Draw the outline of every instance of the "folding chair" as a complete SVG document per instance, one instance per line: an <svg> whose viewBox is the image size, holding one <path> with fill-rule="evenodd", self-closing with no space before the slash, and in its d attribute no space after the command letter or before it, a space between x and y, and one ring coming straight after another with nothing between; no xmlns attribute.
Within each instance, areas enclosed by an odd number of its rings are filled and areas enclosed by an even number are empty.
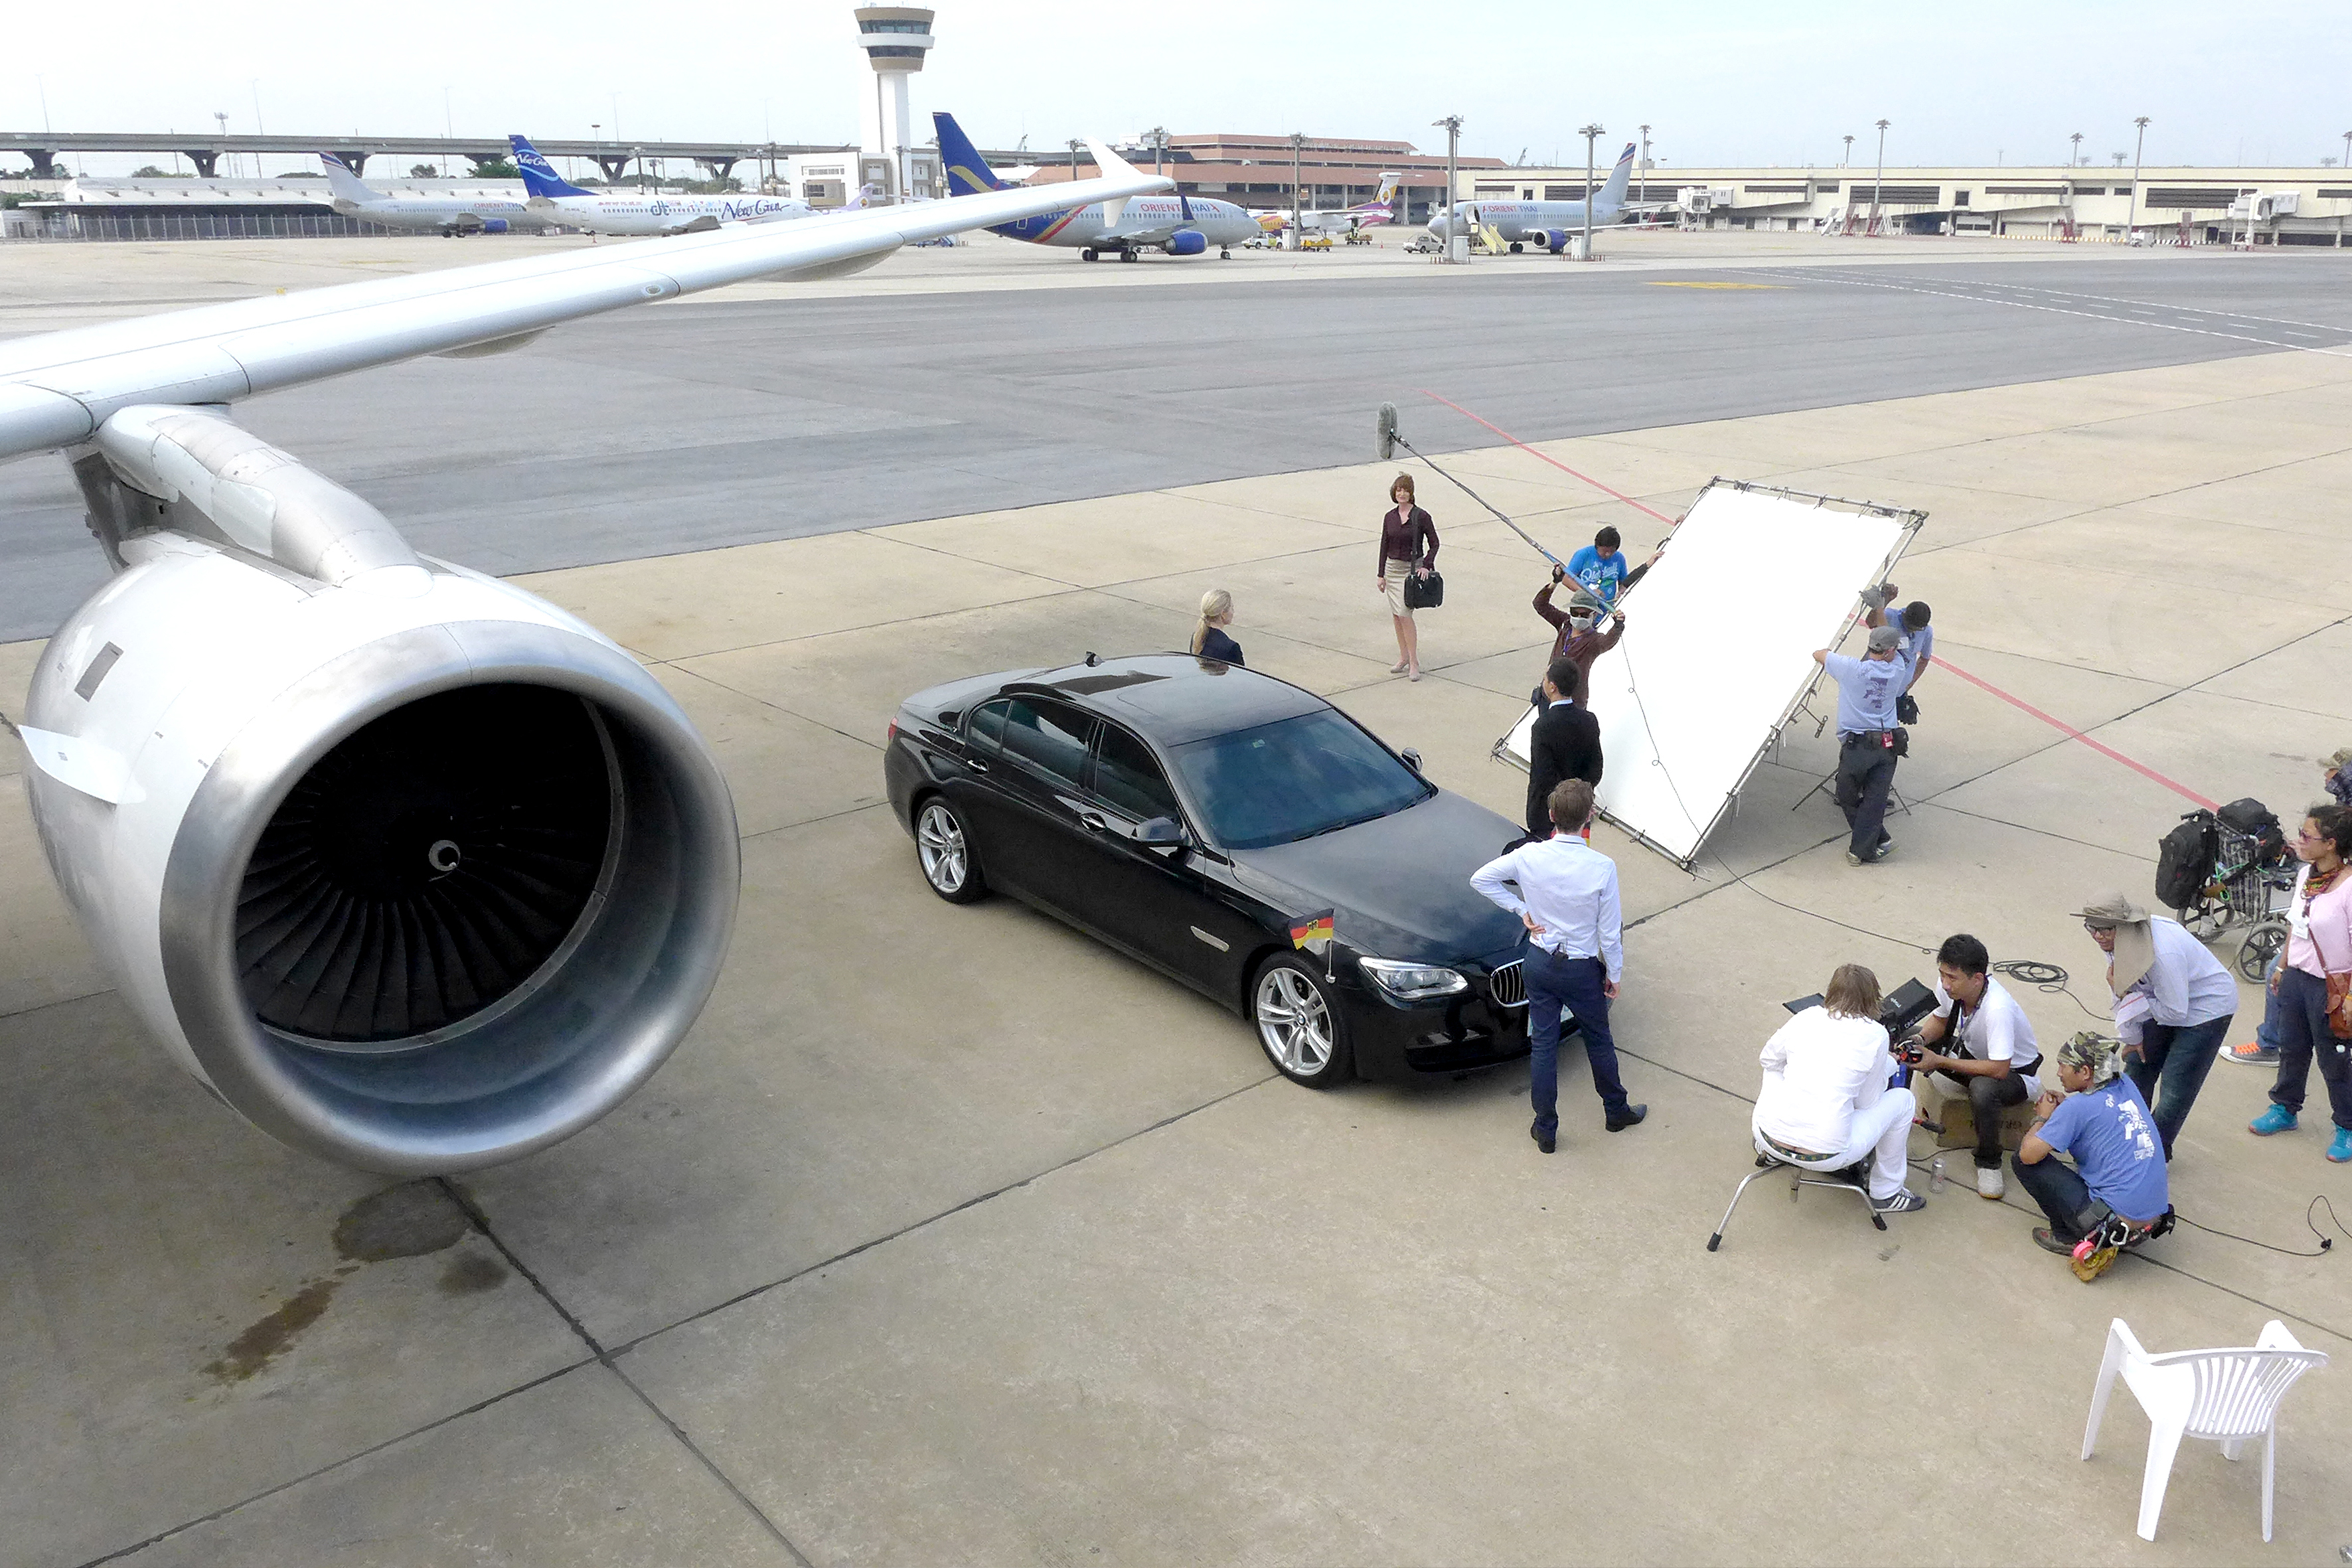
<svg viewBox="0 0 2352 1568"><path fill-rule="evenodd" d="M2219 1442L2225 1458L2237 1461L2246 1442L2258 1437L2263 1442L2262 1485L2263 1539L2272 1540L2276 1411L2286 1392L2305 1372L2328 1363L2326 1352L2305 1350L2278 1320L2265 1323L2254 1346L2149 1354L2122 1319L2112 1322L2092 1403L2081 1458L2089 1460L2115 1381L2119 1373L2151 1421L2137 1533L2152 1542L2177 1450L2183 1436Z"/></svg>
<svg viewBox="0 0 2352 1568"><path fill-rule="evenodd" d="M1822 1172L1811 1166L1796 1164L1769 1145L1759 1134L1754 1140L1757 1155L1757 1169L1741 1181L1723 1218L1706 1244L1708 1252L1717 1251L1736 1207L1750 1184L1777 1170L1785 1169L1792 1173L1791 1202L1797 1201L1801 1188L1808 1185L1851 1193L1863 1200L1874 1227L1883 1232L1887 1228L1883 1215L1871 1205L1867 1185L1868 1159L1834 1172Z"/></svg>

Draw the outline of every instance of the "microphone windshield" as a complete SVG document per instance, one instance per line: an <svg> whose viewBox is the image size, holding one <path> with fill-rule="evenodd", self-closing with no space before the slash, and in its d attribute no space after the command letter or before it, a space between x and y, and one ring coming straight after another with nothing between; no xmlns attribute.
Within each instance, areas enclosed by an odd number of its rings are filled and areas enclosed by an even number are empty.
<svg viewBox="0 0 2352 1568"><path fill-rule="evenodd" d="M1377 416L1377 452L1379 458L1385 461L1392 458L1396 440L1398 416L1396 405L1392 403L1383 403L1379 407Z"/></svg>

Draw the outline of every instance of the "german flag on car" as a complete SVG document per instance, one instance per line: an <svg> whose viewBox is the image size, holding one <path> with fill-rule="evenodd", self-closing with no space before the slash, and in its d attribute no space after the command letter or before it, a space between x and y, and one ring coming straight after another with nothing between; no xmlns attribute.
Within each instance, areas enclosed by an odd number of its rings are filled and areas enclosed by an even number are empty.
<svg viewBox="0 0 2352 1568"><path fill-rule="evenodd" d="M1291 925L1290 931L1295 949L1304 949L1321 953L1328 950L1334 939L1335 909L1328 909L1318 913L1309 915Z"/></svg>

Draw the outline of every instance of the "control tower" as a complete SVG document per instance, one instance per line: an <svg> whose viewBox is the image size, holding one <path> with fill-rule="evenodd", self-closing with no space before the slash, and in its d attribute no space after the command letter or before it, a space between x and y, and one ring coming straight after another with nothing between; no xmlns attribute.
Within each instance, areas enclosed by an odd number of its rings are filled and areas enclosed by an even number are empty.
<svg viewBox="0 0 2352 1568"><path fill-rule="evenodd" d="M866 159L887 159L891 196L903 197L912 185L905 155L914 140L910 132L908 76L920 69L933 43L931 26L935 13L929 8L893 5L866 5L855 8L859 34L858 42L875 73L873 91L862 112L862 148Z"/></svg>

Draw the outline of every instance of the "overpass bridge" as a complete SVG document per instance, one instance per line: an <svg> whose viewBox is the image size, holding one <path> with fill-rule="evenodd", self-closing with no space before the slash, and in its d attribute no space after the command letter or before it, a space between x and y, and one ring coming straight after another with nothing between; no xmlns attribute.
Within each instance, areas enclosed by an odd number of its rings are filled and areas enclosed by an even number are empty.
<svg viewBox="0 0 2352 1568"><path fill-rule="evenodd" d="M55 161L59 153L173 153L188 158L201 177L213 178L218 160L227 154L335 153L358 172L376 154L425 155L446 171L450 159L462 157L476 164L510 155L504 138L235 135L164 132L0 132L0 154L16 153L30 159L34 178L57 178ZM848 145L593 140L534 140L534 143L546 156L588 158L604 170L608 181L617 181L632 163L680 158L702 164L714 179L726 178L737 163L805 154L856 151Z"/></svg>

